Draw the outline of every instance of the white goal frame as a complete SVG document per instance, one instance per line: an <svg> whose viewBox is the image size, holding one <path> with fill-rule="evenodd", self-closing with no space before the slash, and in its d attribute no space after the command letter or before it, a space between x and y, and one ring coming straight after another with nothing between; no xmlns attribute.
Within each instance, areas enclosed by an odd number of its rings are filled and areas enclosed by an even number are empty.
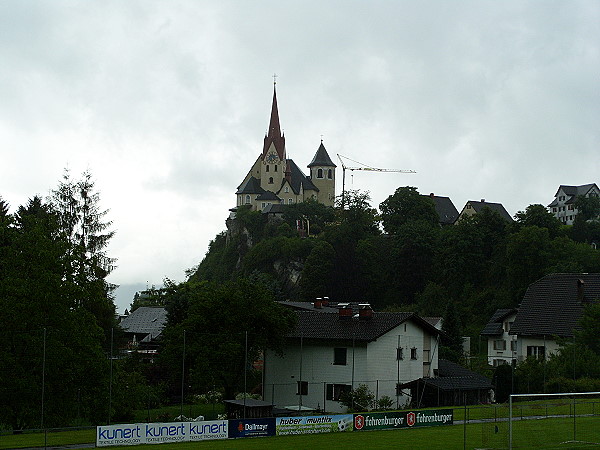
<svg viewBox="0 0 600 450"><path fill-rule="evenodd" d="M510 394L509 399L509 450L512 450L513 438L513 430L512 426L513 418L513 398L520 398L529 397L527 398L543 397L547 398L552 397L571 397L596 396L600 396L600 392L581 392L577 393L558 393L536 394Z"/></svg>

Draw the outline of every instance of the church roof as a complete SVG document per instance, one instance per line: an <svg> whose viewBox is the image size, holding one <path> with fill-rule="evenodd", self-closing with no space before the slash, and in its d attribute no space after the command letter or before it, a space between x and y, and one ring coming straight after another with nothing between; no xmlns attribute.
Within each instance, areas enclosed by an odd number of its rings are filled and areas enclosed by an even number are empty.
<svg viewBox="0 0 600 450"><path fill-rule="evenodd" d="M262 155L265 156L272 142L273 143L280 159L285 160L285 138L281 132L277 103L276 92L274 87L273 99L270 120L268 132L264 139L264 143Z"/></svg>
<svg viewBox="0 0 600 450"><path fill-rule="evenodd" d="M261 194L257 197L257 200L266 200L277 201L281 201L281 199L274 193L270 191L266 190Z"/></svg>
<svg viewBox="0 0 600 450"><path fill-rule="evenodd" d="M289 166L291 173L290 179L286 179L290 184L292 189L297 196L300 192L301 188L305 190L313 190L318 192L319 190L312 182L302 171L295 163L292 159L288 159L287 162Z"/></svg>
<svg viewBox="0 0 600 450"><path fill-rule="evenodd" d="M254 177L250 177L243 183L238 187L236 194L261 194L266 191L260 186L260 181Z"/></svg>
<svg viewBox="0 0 600 450"><path fill-rule="evenodd" d="M320 166L337 167L332 161L329 156L322 142L321 143L312 161L308 166L309 167Z"/></svg>

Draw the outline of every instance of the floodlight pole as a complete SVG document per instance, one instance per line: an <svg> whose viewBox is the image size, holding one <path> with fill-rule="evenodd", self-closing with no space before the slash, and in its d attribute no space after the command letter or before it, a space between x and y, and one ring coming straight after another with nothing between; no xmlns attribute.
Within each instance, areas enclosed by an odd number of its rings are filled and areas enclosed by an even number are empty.
<svg viewBox="0 0 600 450"><path fill-rule="evenodd" d="M43 327L43 347L42 370L42 381L41 404L41 428L45 427L44 426L44 408L45 386L45 376L46 354L46 335L47 329Z"/></svg>
<svg viewBox="0 0 600 450"><path fill-rule="evenodd" d="M181 404L180 415L183 416L183 412L184 392L185 370L185 363L186 341L186 331L184 328L183 333L183 341L182 362L182 367L181 388Z"/></svg>

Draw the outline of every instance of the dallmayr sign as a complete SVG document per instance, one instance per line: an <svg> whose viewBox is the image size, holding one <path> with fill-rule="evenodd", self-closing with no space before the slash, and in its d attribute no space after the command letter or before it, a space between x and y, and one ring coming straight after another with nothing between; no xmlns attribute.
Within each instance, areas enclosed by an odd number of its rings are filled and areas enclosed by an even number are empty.
<svg viewBox="0 0 600 450"><path fill-rule="evenodd" d="M390 412L354 414L354 430L358 431L369 430L375 430L399 428L406 428L426 426L453 425L453 409L446 410L437 410Z"/></svg>
<svg viewBox="0 0 600 450"><path fill-rule="evenodd" d="M226 439L228 435L228 420L219 420L217 421L189 422L124 424L120 425L102 426L97 426L96 447L148 444L157 444L219 439Z"/></svg>

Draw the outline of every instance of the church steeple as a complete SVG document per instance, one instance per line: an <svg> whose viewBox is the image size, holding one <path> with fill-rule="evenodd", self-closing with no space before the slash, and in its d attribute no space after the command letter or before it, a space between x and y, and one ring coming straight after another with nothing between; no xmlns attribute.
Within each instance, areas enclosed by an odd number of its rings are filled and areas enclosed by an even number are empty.
<svg viewBox="0 0 600 450"><path fill-rule="evenodd" d="M274 88L272 107L268 132L264 139L264 143L262 155L263 159L265 157L272 142L281 161L285 161L285 137L282 135L280 125L277 102L275 83Z"/></svg>

